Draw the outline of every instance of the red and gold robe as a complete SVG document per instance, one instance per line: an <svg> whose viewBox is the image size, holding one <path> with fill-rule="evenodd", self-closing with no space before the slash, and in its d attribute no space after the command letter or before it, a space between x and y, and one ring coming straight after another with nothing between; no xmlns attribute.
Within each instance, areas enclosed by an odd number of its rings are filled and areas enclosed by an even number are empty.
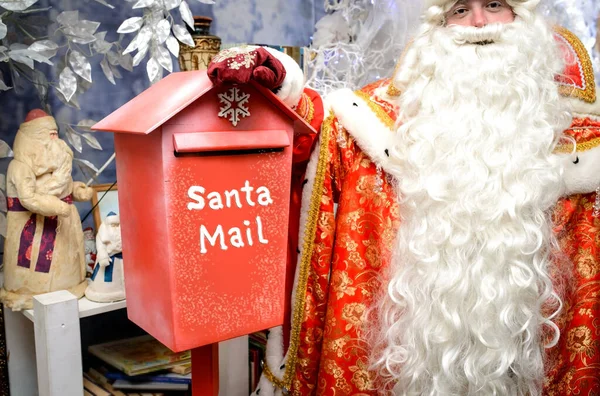
<svg viewBox="0 0 600 396"><path fill-rule="evenodd" d="M396 115L394 106L384 99L386 81L365 87L361 91L340 90L325 98L325 115L318 143L308 164L305 187L303 192L298 249L299 253L293 290L291 332L287 356L283 358L284 338L280 329L271 330L264 375L256 393L260 395L281 394L281 388L291 389L294 395L375 395L378 389L373 373L368 370L369 349L364 332L367 310L381 291L380 275L389 263L399 220L398 205L391 178L385 171Z"/></svg>
<svg viewBox="0 0 600 396"><path fill-rule="evenodd" d="M583 396L600 395L600 197L597 192L600 188L600 119L581 116L576 118L567 133L576 140L577 145L575 154L565 156L567 167L565 173L568 195L561 199L555 209L554 215L556 232L563 257L559 256L556 273L556 283L563 296L563 310L557 321L561 334L558 344L548 351L548 368L544 393L550 396L574 395ZM565 142L563 152L569 153L573 145Z"/></svg>

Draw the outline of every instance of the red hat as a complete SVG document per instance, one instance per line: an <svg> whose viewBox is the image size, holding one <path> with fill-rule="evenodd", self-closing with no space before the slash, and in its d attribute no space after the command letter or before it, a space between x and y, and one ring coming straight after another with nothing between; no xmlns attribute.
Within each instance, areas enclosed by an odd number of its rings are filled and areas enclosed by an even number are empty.
<svg viewBox="0 0 600 396"><path fill-rule="evenodd" d="M49 116L46 112L41 109L32 109L27 115L24 122L28 122L38 118L47 117Z"/></svg>

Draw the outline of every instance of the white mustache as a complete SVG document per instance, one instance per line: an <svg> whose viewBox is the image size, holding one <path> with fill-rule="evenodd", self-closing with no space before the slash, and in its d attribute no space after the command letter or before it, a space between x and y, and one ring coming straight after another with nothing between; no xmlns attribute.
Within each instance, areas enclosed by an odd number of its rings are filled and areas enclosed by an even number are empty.
<svg viewBox="0 0 600 396"><path fill-rule="evenodd" d="M483 27L462 26L454 25L448 26L447 28L454 42L459 45L468 44L488 44L495 43L501 40L503 34L506 30L506 24L491 24Z"/></svg>

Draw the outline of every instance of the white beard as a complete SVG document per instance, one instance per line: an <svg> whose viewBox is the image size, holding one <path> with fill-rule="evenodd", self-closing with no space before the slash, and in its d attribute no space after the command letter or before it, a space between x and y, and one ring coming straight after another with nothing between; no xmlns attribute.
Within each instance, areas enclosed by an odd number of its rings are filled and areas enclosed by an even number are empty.
<svg viewBox="0 0 600 396"><path fill-rule="evenodd" d="M563 69L559 54L551 32L538 17L532 16L528 22L519 18L511 24L480 29L459 27L432 27L423 31L412 44L395 85L403 91L399 104L401 113L396 145L392 155L401 201L402 220L387 293L379 306L382 324L376 365L396 381L395 394L407 395L540 395L543 378L543 327L557 328L542 314L542 306L550 301L558 306L547 271L553 240L548 210L554 205L562 189L561 166L552 157L552 151L559 136L570 122L553 77ZM482 41L494 41L488 45L461 44Z"/></svg>

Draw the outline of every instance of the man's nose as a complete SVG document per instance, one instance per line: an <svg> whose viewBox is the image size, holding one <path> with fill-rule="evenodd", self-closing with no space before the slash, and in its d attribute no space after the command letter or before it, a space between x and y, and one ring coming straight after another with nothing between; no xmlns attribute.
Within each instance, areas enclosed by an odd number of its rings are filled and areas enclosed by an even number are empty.
<svg viewBox="0 0 600 396"><path fill-rule="evenodd" d="M485 12L483 8L482 8L477 7L472 10L472 26L477 27L483 27L487 25L487 18L485 14Z"/></svg>

